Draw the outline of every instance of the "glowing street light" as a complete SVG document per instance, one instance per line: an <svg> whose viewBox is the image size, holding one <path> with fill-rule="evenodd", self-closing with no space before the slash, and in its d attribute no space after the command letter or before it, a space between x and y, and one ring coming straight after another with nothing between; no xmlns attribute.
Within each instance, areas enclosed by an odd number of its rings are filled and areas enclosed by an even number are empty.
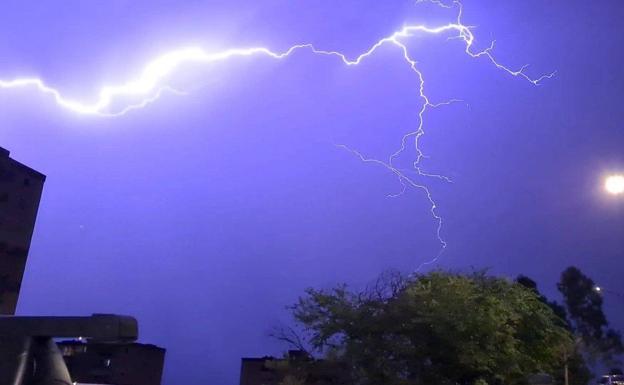
<svg viewBox="0 0 624 385"><path fill-rule="evenodd" d="M616 175L611 175L606 178L604 187L607 192L611 194L616 195L624 194L624 174L618 174L620 175L614 174Z"/></svg>
<svg viewBox="0 0 624 385"><path fill-rule="evenodd" d="M610 290L606 288L596 285L592 287L593 291L597 293L598 295L603 296L606 294L614 295L615 296L622 300L624 300L624 294L621 293L616 291Z"/></svg>

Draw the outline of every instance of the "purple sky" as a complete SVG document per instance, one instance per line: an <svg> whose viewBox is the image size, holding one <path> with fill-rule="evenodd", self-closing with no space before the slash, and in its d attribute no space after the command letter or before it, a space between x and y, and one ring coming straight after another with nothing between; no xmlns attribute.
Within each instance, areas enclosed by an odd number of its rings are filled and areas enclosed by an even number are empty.
<svg viewBox="0 0 624 385"><path fill-rule="evenodd" d="M267 336L271 327L290 319L284 309L307 287L347 282L360 287L388 267L408 272L435 256L439 248L425 195L415 189L394 200L385 196L401 190L396 178L382 167L364 163L332 143L344 143L374 157L386 157L417 124L418 80L401 59L399 49L387 47L361 66L348 68L334 59L301 52L282 62L263 58L235 60L216 66L186 68L177 80L195 89L187 96L168 95L145 109L114 119L75 115L33 90L0 90L0 145L10 150L14 158L48 175L18 309L20 314L86 314L109 311L138 317L143 341L168 348L164 384L237 384L241 356L279 355L286 348ZM457 97L465 101L427 113L422 148L430 158L422 162L426 170L453 177L454 183L428 182L445 223L442 233L449 245L437 266L444 268L490 268L493 273L512 276L522 273L535 278L547 294L554 295L559 272L573 263L606 288L624 293L624 198L607 197L600 188L605 173L624 170L624 112L622 108L624 37L621 30L624 8L620 1L465 1L464 24L479 26L474 31L482 48L495 38L497 59L514 68L530 62L528 73L537 76L557 69L557 76L537 87L499 71L489 61L467 57L460 41L434 35L405 41L426 77L427 93L434 102ZM355 55L406 23L438 24L453 21L454 12L408 2L314 0L303 5L285 1L68 1L5 1L0 8L0 79L37 75L72 97L91 99L102 84L122 82L136 75L150 59L170 49L194 44L213 49L262 45L277 50L305 42ZM624 313L619 298L605 297L614 326L624 329Z"/></svg>

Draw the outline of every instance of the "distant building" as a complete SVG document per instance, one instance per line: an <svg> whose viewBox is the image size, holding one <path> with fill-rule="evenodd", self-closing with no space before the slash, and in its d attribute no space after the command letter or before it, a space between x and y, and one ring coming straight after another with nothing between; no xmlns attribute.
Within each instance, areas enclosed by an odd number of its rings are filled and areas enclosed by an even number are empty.
<svg viewBox="0 0 624 385"><path fill-rule="evenodd" d="M75 383L86 384L140 385L160 385L164 365L165 349L153 345L136 343L120 344L111 344L73 340L59 342L58 345L63 355L72 379Z"/></svg>
<svg viewBox="0 0 624 385"><path fill-rule="evenodd" d="M285 358L277 358L269 356L258 358L242 358L241 363L240 385L278 385L284 380L286 373L285 368L294 363L301 362L313 362L322 363L322 360L313 361L307 353L301 350L290 350ZM327 367L323 367L320 371L326 373L319 373L317 369L314 374L319 378L326 374L331 374Z"/></svg>
<svg viewBox="0 0 624 385"><path fill-rule="evenodd" d="M272 364L280 360L273 357L265 356L267 357L255 358L242 358L240 380L240 385L277 385L283 378L282 374L278 372Z"/></svg>
<svg viewBox="0 0 624 385"><path fill-rule="evenodd" d="M39 204L46 176L10 158L8 151L0 147L0 315L13 315L15 311L34 227Z"/></svg>

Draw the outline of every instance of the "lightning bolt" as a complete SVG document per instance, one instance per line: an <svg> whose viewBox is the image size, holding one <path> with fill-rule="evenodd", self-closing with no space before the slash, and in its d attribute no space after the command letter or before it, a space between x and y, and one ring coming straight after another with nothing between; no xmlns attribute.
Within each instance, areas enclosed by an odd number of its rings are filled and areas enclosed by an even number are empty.
<svg viewBox="0 0 624 385"><path fill-rule="evenodd" d="M377 41L365 51L354 57L350 57L338 51L320 49L311 44L300 44L294 45L284 51L274 51L265 47L235 48L217 52L209 52L199 47L189 47L173 50L149 62L138 77L123 84L103 86L94 102L84 102L66 97L57 89L47 84L40 78L28 77L5 80L0 79L0 89L33 88L42 93L50 96L58 106L78 114L106 117L116 117L124 115L131 111L144 108L157 100L166 92L183 93L164 83L166 79L180 69L183 64L211 64L226 61L240 57L263 56L279 60L286 59L297 52L306 50L316 55L334 57L348 67L357 65L374 54L381 46L392 45L398 49L405 63L418 79L419 85L419 98L424 102L418 112L418 122L416 128L403 136L399 147L386 161L370 158L344 144L337 144L337 146L350 152L363 162L376 164L385 168L396 176L402 188L398 193L389 195L394 198L401 195L409 188L416 188L424 192L430 204L430 211L436 223L436 234L441 249L434 259L424 263L419 267L436 262L447 247L447 243L442 236L443 221L437 210L438 206L427 186L417 182L415 177L410 177L407 172L414 173L419 177L439 179L448 182L452 182L449 178L443 175L428 173L421 168L420 164L425 155L420 148L419 141L425 133L424 126L424 116L428 110L462 101L455 99L439 103L432 103L425 92L425 78L417 66L417 61L410 55L407 41L418 34L434 35L454 34L448 38L463 41L465 54L473 58L484 58L499 70L537 86L544 80L554 77L555 72L542 75L536 78L530 77L526 72L527 64L514 70L498 62L493 54L495 42L483 50L474 50L475 37L470 26L462 23L463 8L462 3L456 0L449 4L439 0L417 0L416 3L428 2L445 9L457 8L457 13L455 22L437 26L417 25L408 25ZM401 170L395 166L395 161L411 145L416 150L416 157L410 170ZM131 98L141 100L116 111L113 108L116 100Z"/></svg>

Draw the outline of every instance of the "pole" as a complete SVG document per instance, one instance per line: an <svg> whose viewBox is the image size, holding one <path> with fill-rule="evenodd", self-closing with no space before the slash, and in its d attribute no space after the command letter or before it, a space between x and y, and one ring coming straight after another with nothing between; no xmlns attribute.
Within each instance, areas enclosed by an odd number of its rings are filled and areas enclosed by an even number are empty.
<svg viewBox="0 0 624 385"><path fill-rule="evenodd" d="M567 350L564 350L564 374L564 385L569 385L569 376L568 359L568 355Z"/></svg>

